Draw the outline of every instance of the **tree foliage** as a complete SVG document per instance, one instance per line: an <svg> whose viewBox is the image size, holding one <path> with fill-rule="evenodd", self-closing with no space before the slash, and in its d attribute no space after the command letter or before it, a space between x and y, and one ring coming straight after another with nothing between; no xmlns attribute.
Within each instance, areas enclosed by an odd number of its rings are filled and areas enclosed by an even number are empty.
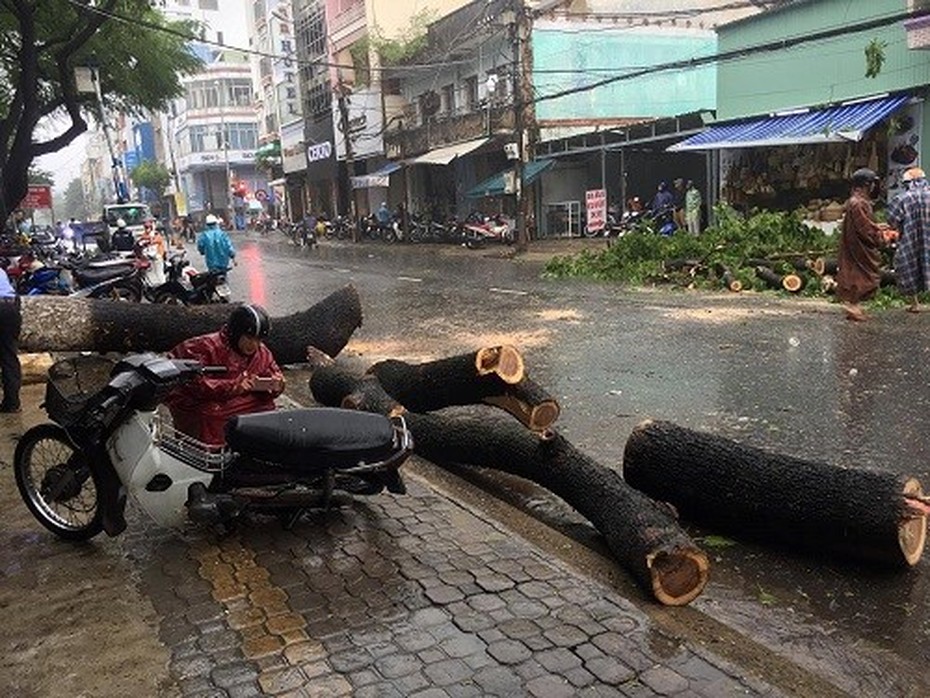
<svg viewBox="0 0 930 698"><path fill-rule="evenodd" d="M105 109L133 113L166 108L170 100L182 94L180 77L200 69L201 62L188 48L189 42L197 37L198 25L190 21L170 22L146 0L97 0L94 4L73 0L0 0L0 77L0 191L0 220L4 220L25 194L30 164L36 157L58 151L87 130L87 118L97 110L95 95L78 93L73 68L95 63ZM37 125L47 122L64 125L64 130L46 141L33 141Z"/></svg>
<svg viewBox="0 0 930 698"><path fill-rule="evenodd" d="M163 164L149 160L143 161L131 171L130 175L135 185L146 188L160 198L171 180L171 174Z"/></svg>
<svg viewBox="0 0 930 698"><path fill-rule="evenodd" d="M84 220L88 217L85 205L82 186L80 178L74 178L67 186L62 197L63 200L61 204L62 218L76 218L79 220Z"/></svg>

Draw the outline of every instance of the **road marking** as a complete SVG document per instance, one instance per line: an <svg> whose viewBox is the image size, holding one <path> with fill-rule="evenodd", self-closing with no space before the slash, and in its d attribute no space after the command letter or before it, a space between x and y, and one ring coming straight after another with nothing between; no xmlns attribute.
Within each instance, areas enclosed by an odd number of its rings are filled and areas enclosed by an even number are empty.
<svg viewBox="0 0 930 698"><path fill-rule="evenodd" d="M517 290L513 289L506 289L492 287L488 290L498 293L523 296L530 294L526 291Z"/></svg>
<svg viewBox="0 0 930 698"><path fill-rule="evenodd" d="M406 281L418 283L422 282L423 280L422 278L403 276L398 276L397 279L402 281Z"/></svg>

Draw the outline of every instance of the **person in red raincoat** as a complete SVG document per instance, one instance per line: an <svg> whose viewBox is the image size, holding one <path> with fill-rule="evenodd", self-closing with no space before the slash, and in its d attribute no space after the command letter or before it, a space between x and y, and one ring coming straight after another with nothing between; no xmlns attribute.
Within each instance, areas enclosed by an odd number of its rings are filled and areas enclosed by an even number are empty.
<svg viewBox="0 0 930 698"><path fill-rule="evenodd" d="M285 379L271 352L263 342L270 330L270 319L265 310L258 305L242 305L233 310L226 324L217 332L190 338L175 346L168 354L172 358L195 359L208 366L227 366L228 374L217 376L202 376L178 389L166 400L174 421L175 428L209 445L222 446L225 442L225 423L232 416L275 409L274 399L284 392Z"/></svg>
<svg viewBox="0 0 930 698"><path fill-rule="evenodd" d="M847 319L857 321L865 320L866 316L859 303L871 297L879 287L881 258L880 249L896 238L897 233L884 224L877 223L874 219L871 198L872 191L878 178L875 172L864 167L853 174L851 195L847 201L838 253L837 296L845 305Z"/></svg>

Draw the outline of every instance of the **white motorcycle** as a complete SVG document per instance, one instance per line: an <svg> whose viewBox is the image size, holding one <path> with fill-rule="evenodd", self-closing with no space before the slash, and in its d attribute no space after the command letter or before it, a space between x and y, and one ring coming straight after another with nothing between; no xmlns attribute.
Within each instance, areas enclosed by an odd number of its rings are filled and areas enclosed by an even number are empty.
<svg viewBox="0 0 930 698"><path fill-rule="evenodd" d="M62 539L87 540L102 531L113 537L127 528L123 510L130 495L150 517L163 526L183 527L187 521L227 524L248 511L272 512L291 525L308 509L346 504L356 495L371 495L383 491L406 492L398 469L413 450L412 438L402 418L333 408L317 408L266 412L234 417L227 424L227 446L211 447L174 429L160 404L169 393L199 375L225 372L225 367L206 367L195 361L171 359L152 354L138 354L114 363L98 356L80 356L56 362L49 370L44 407L53 421L30 428L19 441L14 456L15 477L22 499L39 522Z"/></svg>

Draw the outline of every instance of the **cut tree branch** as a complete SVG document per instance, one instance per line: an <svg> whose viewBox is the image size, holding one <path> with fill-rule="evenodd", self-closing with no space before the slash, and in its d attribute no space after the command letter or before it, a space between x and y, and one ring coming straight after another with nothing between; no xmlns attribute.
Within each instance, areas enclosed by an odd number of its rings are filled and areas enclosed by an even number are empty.
<svg viewBox="0 0 930 698"><path fill-rule="evenodd" d="M772 453L711 434L698 432L663 421L647 421L634 428L624 451L623 478L634 487L655 498L673 504L684 517L711 528L738 535L812 549L817 555L830 552L860 560L894 566L914 566L920 559L926 539L926 517L915 513L908 502L923 496L919 481L911 477L889 471L839 466Z"/></svg>
<svg viewBox="0 0 930 698"><path fill-rule="evenodd" d="M402 413L413 434L416 453L440 465L477 466L502 471L535 482L556 494L586 517L603 536L613 554L657 600L666 605L685 605L700 594L708 579L708 561L705 555L680 528L670 508L656 502L628 486L616 472L599 464L579 451L561 436L550 431L542 436L529 432L510 420L494 419L495 412L488 410L489 418L443 414L426 415L408 411L385 391L374 375L356 376L334 365L324 365L314 371L310 384L315 399L323 405L357 408L389 415Z"/></svg>

